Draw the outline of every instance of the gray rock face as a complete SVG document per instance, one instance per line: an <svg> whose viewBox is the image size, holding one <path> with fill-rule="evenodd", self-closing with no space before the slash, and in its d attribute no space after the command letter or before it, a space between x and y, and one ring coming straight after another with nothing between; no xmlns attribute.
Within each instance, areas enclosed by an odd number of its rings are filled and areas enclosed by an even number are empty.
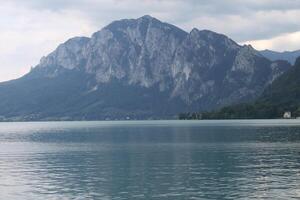
<svg viewBox="0 0 300 200"><path fill-rule="evenodd" d="M214 109L226 105L251 100L260 95L266 86L289 68L289 64L284 62L272 62L264 57L250 46L241 46L224 35L210 31L194 29L188 33L174 26L160 21L150 16L145 16L140 18L116 21L93 34L91 38L74 38L61 45L52 53L41 59L40 64L33 69L26 77L40 77L56 79L67 74L78 73L82 76L80 83L85 86L79 95L83 95L82 99L77 101L83 101L85 106L96 105L101 105L102 110L123 110L133 113L137 110L141 113L149 113L153 116L164 115L168 116L183 111L194 111ZM120 90L125 91L121 98L136 99L138 94L149 100L148 104L143 105L144 102L132 101L137 107L118 104L112 105L109 98L96 96L111 86L114 90L106 90L106 94L113 93ZM165 107L163 114L155 112ZM163 105L157 106L160 102ZM85 96L87 94L95 96Z"/></svg>
<svg viewBox="0 0 300 200"><path fill-rule="evenodd" d="M84 48L88 43L90 40L89 38L81 37L77 37L69 40L63 44L59 45L59 47L52 53L47 56L42 58L38 67L42 67L46 68L50 66L52 67L56 66L60 66L67 69L73 69L80 66L84 60L83 52Z"/></svg>

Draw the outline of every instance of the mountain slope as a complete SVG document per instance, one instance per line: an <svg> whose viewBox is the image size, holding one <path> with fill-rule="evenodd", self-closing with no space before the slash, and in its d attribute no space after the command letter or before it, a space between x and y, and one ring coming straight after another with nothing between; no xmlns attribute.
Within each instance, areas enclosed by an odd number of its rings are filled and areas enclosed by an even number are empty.
<svg viewBox="0 0 300 200"><path fill-rule="evenodd" d="M216 118L220 119L229 118L281 118L284 112L288 111L292 112L293 117L300 116L300 57L298 57L296 61L294 66L281 76L274 81L271 85L269 85L263 93L254 103L242 104L226 107L216 112L205 113L203 118Z"/></svg>
<svg viewBox="0 0 300 200"><path fill-rule="evenodd" d="M195 110L209 110L234 103L248 101L255 98L277 77L286 71L290 66L287 62L279 61L271 62L250 46L241 46L224 35L205 30L194 29L188 33L174 26L160 21L150 16L144 16L137 19L127 19L113 22L99 31L93 34L91 38L81 37L73 38L62 44L53 52L47 56L42 58L40 63L30 73L19 79L0 84L0 115L4 119L19 120L80 119L124 119L128 117L136 119L155 118L169 118L180 112Z"/></svg>
<svg viewBox="0 0 300 200"><path fill-rule="evenodd" d="M300 50L294 51L289 51L279 52L268 50L267 50L260 51L260 53L267 58L272 61L281 60L285 60L292 64L294 64L296 60L296 58L300 56Z"/></svg>

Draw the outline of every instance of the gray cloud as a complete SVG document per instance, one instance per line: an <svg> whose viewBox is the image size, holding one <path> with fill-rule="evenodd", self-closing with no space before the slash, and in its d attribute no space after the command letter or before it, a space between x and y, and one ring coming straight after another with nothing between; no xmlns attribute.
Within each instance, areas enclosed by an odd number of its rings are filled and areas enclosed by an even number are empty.
<svg viewBox="0 0 300 200"><path fill-rule="evenodd" d="M237 41L241 43L253 43L256 48L272 48L276 50L293 50L300 47L300 38L297 37L300 30L300 0L193 0L42 0L11 0L0 3L0 52L0 61L3 66L0 66L0 80L6 80L17 77L29 70L30 66L38 64L39 58L53 50L59 44L66 40L70 37L78 35L84 35L88 36L114 20L125 18L136 18L146 14L149 14L162 20L176 25L188 31L195 27L201 29L208 29L225 34ZM290 39L293 34L293 40Z"/></svg>
<svg viewBox="0 0 300 200"><path fill-rule="evenodd" d="M294 32L300 30L300 24L297 19L300 17L300 0L294 0L221 0L139 0L50 0L29 0L25 1L19 0L11 0L17 4L37 10L47 10L53 12L62 12L68 10L75 10L84 14L93 22L95 26L100 27L114 20L122 18L134 18L146 14L150 14L180 26L188 31L194 27L206 29L212 29L227 34L240 42L249 40L270 38L278 35L284 33Z"/></svg>

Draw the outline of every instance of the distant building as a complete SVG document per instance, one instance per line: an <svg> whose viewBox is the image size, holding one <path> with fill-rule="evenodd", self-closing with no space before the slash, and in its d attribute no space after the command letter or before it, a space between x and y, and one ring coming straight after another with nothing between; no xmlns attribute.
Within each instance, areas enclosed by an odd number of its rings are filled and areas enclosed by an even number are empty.
<svg viewBox="0 0 300 200"><path fill-rule="evenodd" d="M292 116L290 111L288 111L284 113L283 118L286 119L291 119Z"/></svg>

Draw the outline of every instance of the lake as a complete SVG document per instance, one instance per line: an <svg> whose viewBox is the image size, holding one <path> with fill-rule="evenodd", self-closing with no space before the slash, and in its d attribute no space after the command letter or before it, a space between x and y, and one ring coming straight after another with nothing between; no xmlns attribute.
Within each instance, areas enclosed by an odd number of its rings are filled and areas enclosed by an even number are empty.
<svg viewBox="0 0 300 200"><path fill-rule="evenodd" d="M24 122L0 123L0 199L40 200L65 199L93 199L114 200L155 199L164 200L205 199L300 199L300 120L221 120L219 121L129 121L107 122Z"/></svg>

